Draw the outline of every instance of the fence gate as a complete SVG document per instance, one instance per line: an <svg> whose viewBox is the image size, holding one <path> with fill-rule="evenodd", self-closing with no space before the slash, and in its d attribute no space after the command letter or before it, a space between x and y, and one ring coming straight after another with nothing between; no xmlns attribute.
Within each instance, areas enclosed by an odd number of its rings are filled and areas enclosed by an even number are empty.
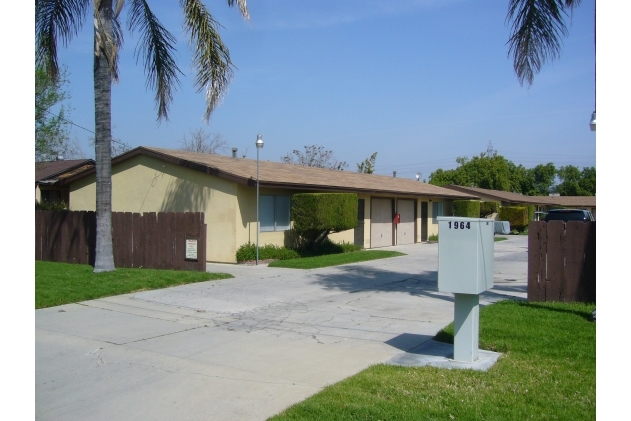
<svg viewBox="0 0 631 421"><path fill-rule="evenodd" d="M566 223L562 221L539 222L534 221L529 223L528 232L528 286L527 291L528 301L596 302L596 222L570 221Z"/></svg>

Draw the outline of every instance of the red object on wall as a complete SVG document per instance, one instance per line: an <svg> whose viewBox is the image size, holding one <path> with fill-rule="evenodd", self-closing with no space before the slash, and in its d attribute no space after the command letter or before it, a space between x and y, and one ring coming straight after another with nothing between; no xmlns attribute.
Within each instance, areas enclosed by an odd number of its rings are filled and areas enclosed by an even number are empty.
<svg viewBox="0 0 631 421"><path fill-rule="evenodd" d="M394 213L393 223L398 224L400 223L400 214L396 213L395 215Z"/></svg>

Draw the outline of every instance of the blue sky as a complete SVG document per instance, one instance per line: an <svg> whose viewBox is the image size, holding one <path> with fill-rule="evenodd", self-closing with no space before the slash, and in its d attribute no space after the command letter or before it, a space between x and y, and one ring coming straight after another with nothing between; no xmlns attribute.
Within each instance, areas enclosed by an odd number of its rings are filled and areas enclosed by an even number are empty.
<svg viewBox="0 0 631 421"><path fill-rule="evenodd" d="M221 135L230 145L254 159L256 134L262 133L265 143L260 159L278 161L284 154L307 145L322 145L355 171L356 165L377 151L376 172L412 178L418 170L426 179L436 168L456 168L456 157L476 155L486 150L490 140L500 155L529 168L548 161L559 165L595 166L596 158L595 134L587 126L594 107L594 32L593 1L584 1L568 21L569 36L564 39L561 58L545 66L531 88L520 86L506 53L509 28L505 21L508 1L462 0L339 1L321 0L249 0L250 22L245 21L222 0L205 2L223 27L221 34L238 69L224 101L206 126L202 119L205 108L204 95L194 90L190 50L181 26L182 16L177 2L154 2L153 10L178 40L178 66L186 74L172 104L169 121L157 124L153 94L146 90L142 63L136 64L134 54L137 38L127 32L120 60L120 83L113 87L113 136L134 147L142 145L179 149L182 136L199 127ZM69 68L72 122L93 131L92 42L90 22L67 48L60 48L60 62ZM87 156L93 156L89 132L74 127L70 137L79 143Z"/></svg>

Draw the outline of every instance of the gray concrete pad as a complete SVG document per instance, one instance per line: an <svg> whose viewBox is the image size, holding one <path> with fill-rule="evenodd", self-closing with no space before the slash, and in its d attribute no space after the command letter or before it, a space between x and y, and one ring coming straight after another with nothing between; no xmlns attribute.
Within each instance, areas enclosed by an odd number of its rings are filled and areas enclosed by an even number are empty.
<svg viewBox="0 0 631 421"><path fill-rule="evenodd" d="M132 420L143 419L166 420L263 420L332 384L375 364L386 362L409 353L415 355L442 328L453 320L453 295L437 292L437 244L414 244L389 248L408 254L400 257L307 271L253 266L208 264L208 271L233 273L235 278L117 296L36 311L36 418L44 420ZM495 287L481 296L481 306L509 298L522 299L526 297L527 256L527 236L508 236L509 240L495 243Z"/></svg>
<svg viewBox="0 0 631 421"><path fill-rule="evenodd" d="M414 349L396 356L387 361L385 364L416 367L430 366L447 369L469 369L479 371L486 371L495 364L502 354L484 350L478 350L478 358L473 362L458 361L453 359L454 353L453 345L430 340Z"/></svg>

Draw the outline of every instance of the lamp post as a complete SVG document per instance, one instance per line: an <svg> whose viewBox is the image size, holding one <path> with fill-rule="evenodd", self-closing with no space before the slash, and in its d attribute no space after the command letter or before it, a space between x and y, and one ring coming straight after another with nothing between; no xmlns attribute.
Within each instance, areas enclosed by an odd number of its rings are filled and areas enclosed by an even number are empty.
<svg viewBox="0 0 631 421"><path fill-rule="evenodd" d="M594 56L595 60L594 65L594 112L592 113L589 125L591 131L596 131L596 2L594 2Z"/></svg>
<svg viewBox="0 0 631 421"><path fill-rule="evenodd" d="M259 233L260 229L259 212L259 149L263 148L264 144L261 134L257 134L257 139L255 144L257 149L257 164L256 187L256 198L257 216L256 214L257 220L257 224L256 245L256 265L258 265L259 259Z"/></svg>

